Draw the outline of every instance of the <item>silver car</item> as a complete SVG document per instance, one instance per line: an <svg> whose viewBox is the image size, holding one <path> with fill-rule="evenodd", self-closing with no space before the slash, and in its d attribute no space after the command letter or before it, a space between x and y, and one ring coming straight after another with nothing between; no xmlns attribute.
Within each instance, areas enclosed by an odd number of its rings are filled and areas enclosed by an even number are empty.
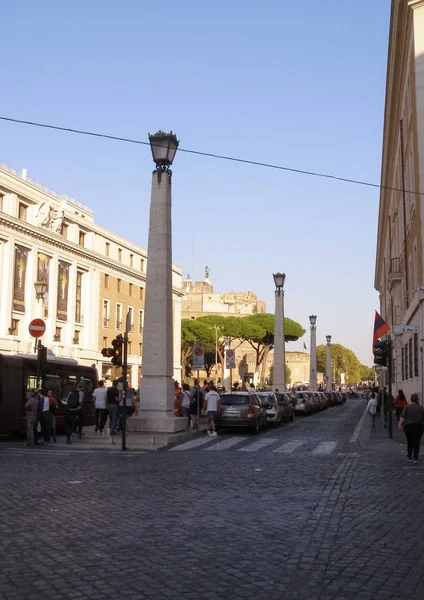
<svg viewBox="0 0 424 600"><path fill-rule="evenodd" d="M272 392L259 392L258 395L261 401L262 405L266 410L267 414L267 419L268 423L274 424L277 428L281 423L285 417L284 410L284 406L278 402L276 395Z"/></svg>

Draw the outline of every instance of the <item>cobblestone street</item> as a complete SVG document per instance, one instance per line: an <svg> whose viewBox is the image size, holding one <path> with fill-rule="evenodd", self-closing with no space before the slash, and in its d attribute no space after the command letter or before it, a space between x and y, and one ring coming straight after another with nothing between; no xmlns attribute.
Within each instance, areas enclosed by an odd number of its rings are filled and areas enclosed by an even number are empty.
<svg viewBox="0 0 424 600"><path fill-rule="evenodd" d="M74 448L66 451L64 445L27 452L13 444L0 444L0 553L0 600L35 600L59 598L101 600L118 599L254 599L345 600L398 599L421 600L424 596L424 514L420 502L424 492L424 465L409 466L400 443L390 442L374 451L372 438L351 443L352 435L364 411L364 402L350 399L347 404L257 436L241 433L242 441L221 446L222 451L206 451L208 443L181 451L169 450L147 453L81 452ZM222 443L235 435L226 434L211 443ZM257 442L256 451L239 451ZM366 419L362 430L370 427Z"/></svg>

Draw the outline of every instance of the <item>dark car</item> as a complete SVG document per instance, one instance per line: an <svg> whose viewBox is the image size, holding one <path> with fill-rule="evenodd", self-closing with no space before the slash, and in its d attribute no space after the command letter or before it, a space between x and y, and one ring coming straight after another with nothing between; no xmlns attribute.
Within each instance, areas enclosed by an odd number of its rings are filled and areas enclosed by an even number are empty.
<svg viewBox="0 0 424 600"><path fill-rule="evenodd" d="M267 412L262 404L258 394L254 393L238 392L220 394L221 409L217 424L221 427L242 427L252 429L257 432L262 428L267 429Z"/></svg>

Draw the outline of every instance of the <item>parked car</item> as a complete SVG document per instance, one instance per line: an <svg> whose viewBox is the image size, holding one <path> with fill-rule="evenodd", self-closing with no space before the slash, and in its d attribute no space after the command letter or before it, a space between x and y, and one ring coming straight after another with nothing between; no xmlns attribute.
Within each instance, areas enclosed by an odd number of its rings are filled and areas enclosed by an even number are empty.
<svg viewBox="0 0 424 600"><path fill-rule="evenodd" d="M336 400L332 392L323 392L327 400L327 405L330 407L335 406L336 402Z"/></svg>
<svg viewBox="0 0 424 600"><path fill-rule="evenodd" d="M279 400L274 392L259 392L258 395L262 405L265 409L267 413L267 422L273 424L277 427L280 425L284 418L284 409L283 405Z"/></svg>
<svg viewBox="0 0 424 600"><path fill-rule="evenodd" d="M322 393L321 391L315 393L319 400L321 408L321 410L323 410L327 409L328 405L328 401L326 396L323 391Z"/></svg>
<svg viewBox="0 0 424 600"><path fill-rule="evenodd" d="M235 392L231 393L220 394L221 408L220 414L217 420L218 427L242 427L252 429L258 432L262 428L267 429L267 412L262 404L258 394L241 392Z"/></svg>
<svg viewBox="0 0 424 600"><path fill-rule="evenodd" d="M296 405L295 410L296 414L301 414L308 415L311 411L311 406L310 401L307 395L307 392L301 391L296 391Z"/></svg>
<svg viewBox="0 0 424 600"><path fill-rule="evenodd" d="M305 391L307 392L304 392L309 401L311 409L311 412L316 412L320 410L320 403L319 399L315 395L315 393L310 391Z"/></svg>

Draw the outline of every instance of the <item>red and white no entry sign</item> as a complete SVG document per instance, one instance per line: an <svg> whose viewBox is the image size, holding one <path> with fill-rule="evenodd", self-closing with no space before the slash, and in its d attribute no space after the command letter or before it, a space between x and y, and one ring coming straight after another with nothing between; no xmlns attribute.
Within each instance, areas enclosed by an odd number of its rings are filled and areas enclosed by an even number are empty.
<svg viewBox="0 0 424 600"><path fill-rule="evenodd" d="M44 334L46 329L46 325L44 321L41 319L37 318L37 319L32 320L29 326L29 332L31 336L36 338L40 337Z"/></svg>

